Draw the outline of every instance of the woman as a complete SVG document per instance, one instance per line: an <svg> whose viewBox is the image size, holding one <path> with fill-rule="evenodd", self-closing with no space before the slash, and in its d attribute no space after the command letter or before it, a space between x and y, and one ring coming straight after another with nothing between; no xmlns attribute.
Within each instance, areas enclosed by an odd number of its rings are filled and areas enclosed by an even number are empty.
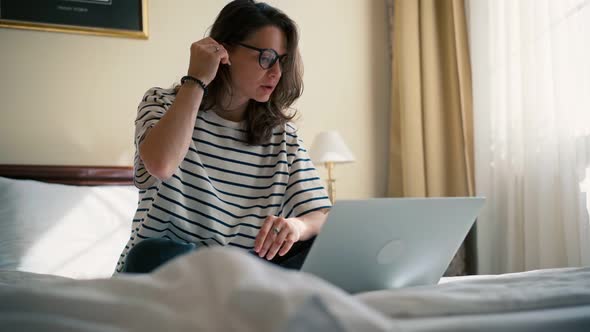
<svg viewBox="0 0 590 332"><path fill-rule="evenodd" d="M298 49L298 33L295 23L282 12L266 4L247 0L236 0L223 7L212 28L210 36L191 44L188 73L174 89L153 88L147 91L138 108L136 127L135 185L140 189L140 201L133 223L130 240L123 251L116 272L149 272L169 259L202 246L227 245L245 249L263 258L290 268L300 267L306 251L325 220L331 204L293 124L289 123L294 115L285 113L302 92L301 64Z"/></svg>

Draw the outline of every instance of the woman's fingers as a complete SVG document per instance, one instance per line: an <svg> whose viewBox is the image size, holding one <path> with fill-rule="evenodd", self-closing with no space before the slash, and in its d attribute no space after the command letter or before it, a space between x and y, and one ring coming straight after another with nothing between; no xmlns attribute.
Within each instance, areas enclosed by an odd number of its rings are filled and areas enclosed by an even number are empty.
<svg viewBox="0 0 590 332"><path fill-rule="evenodd" d="M279 255L282 256L289 252L289 251L292 247L296 241L293 239L293 235L291 233L286 239L282 246L281 250L279 251Z"/></svg>
<svg viewBox="0 0 590 332"><path fill-rule="evenodd" d="M274 219L272 223L270 223L270 228L267 235L265 240L259 253L259 257L266 257L269 250L272 245L276 240L278 236L277 236L286 226L283 217L279 217Z"/></svg>
<svg viewBox="0 0 590 332"><path fill-rule="evenodd" d="M260 252L273 224L273 222L276 217L272 216L267 216L255 240L255 252L260 253Z"/></svg>
<svg viewBox="0 0 590 332"><path fill-rule="evenodd" d="M277 240L278 236L287 226L284 218L280 217L276 217L270 225L271 226L268 231L267 235L260 251L259 254L260 257L266 257L269 250L275 241Z"/></svg>
<svg viewBox="0 0 590 332"><path fill-rule="evenodd" d="M210 53L214 53L218 55L220 62L221 63L231 65L231 63L229 59L229 54L227 50L224 46L224 45L219 43L213 39L209 37L198 42L196 43L201 45L207 49Z"/></svg>
<svg viewBox="0 0 590 332"><path fill-rule="evenodd" d="M220 63L232 66L229 58L229 54L227 50L221 45L218 46L220 48L216 49L216 51L218 54L220 58Z"/></svg>
<svg viewBox="0 0 590 332"><path fill-rule="evenodd" d="M276 238L270 247L266 256L267 260L272 260L283 245L287 237L290 233L291 231L287 225L285 225L280 231L280 232L276 237Z"/></svg>
<svg viewBox="0 0 590 332"><path fill-rule="evenodd" d="M255 240L254 249L259 256L271 260L278 254L283 257L292 247L294 243L298 241L299 236L299 232L295 224L282 217L268 216L265 220Z"/></svg>
<svg viewBox="0 0 590 332"><path fill-rule="evenodd" d="M207 85L211 83L215 77L220 64L231 64L229 58L229 54L225 47L210 37L208 37L191 44L190 53L190 57L188 75L201 79Z"/></svg>

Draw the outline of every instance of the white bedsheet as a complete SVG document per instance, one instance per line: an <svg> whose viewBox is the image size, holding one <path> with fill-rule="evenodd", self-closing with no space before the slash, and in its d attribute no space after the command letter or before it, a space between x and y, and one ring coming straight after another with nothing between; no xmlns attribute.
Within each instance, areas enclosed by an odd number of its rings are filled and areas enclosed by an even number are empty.
<svg viewBox="0 0 590 332"><path fill-rule="evenodd" d="M559 269L493 277L480 277L434 286L375 292L352 296L326 282L307 274L284 270L235 249L217 248L201 250L173 261L149 275L120 275L111 279L81 280L60 279L54 282L38 276L34 282L11 283L0 277L0 330L73 331L308 331L473 331L505 329L524 331L545 327L555 330L566 327L568 331L590 330L590 269Z"/></svg>

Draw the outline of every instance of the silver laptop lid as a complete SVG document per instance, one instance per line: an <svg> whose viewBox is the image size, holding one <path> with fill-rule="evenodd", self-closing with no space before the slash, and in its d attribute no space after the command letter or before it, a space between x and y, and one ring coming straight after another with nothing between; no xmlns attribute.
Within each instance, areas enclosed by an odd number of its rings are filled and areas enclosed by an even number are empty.
<svg viewBox="0 0 590 332"><path fill-rule="evenodd" d="M381 198L365 200L343 200L335 203L322 230L316 239L302 267L302 271L314 274L352 293L367 291L437 283L465 238L485 200L480 197L456 197L451 198Z"/></svg>

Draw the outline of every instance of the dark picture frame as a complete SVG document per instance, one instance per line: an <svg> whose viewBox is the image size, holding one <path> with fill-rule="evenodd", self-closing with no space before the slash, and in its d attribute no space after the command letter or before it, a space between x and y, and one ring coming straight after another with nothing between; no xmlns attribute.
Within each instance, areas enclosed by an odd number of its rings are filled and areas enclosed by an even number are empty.
<svg viewBox="0 0 590 332"><path fill-rule="evenodd" d="M5 28L28 29L42 31L65 32L94 35L144 39L148 39L148 0L0 0L0 27Z"/></svg>

